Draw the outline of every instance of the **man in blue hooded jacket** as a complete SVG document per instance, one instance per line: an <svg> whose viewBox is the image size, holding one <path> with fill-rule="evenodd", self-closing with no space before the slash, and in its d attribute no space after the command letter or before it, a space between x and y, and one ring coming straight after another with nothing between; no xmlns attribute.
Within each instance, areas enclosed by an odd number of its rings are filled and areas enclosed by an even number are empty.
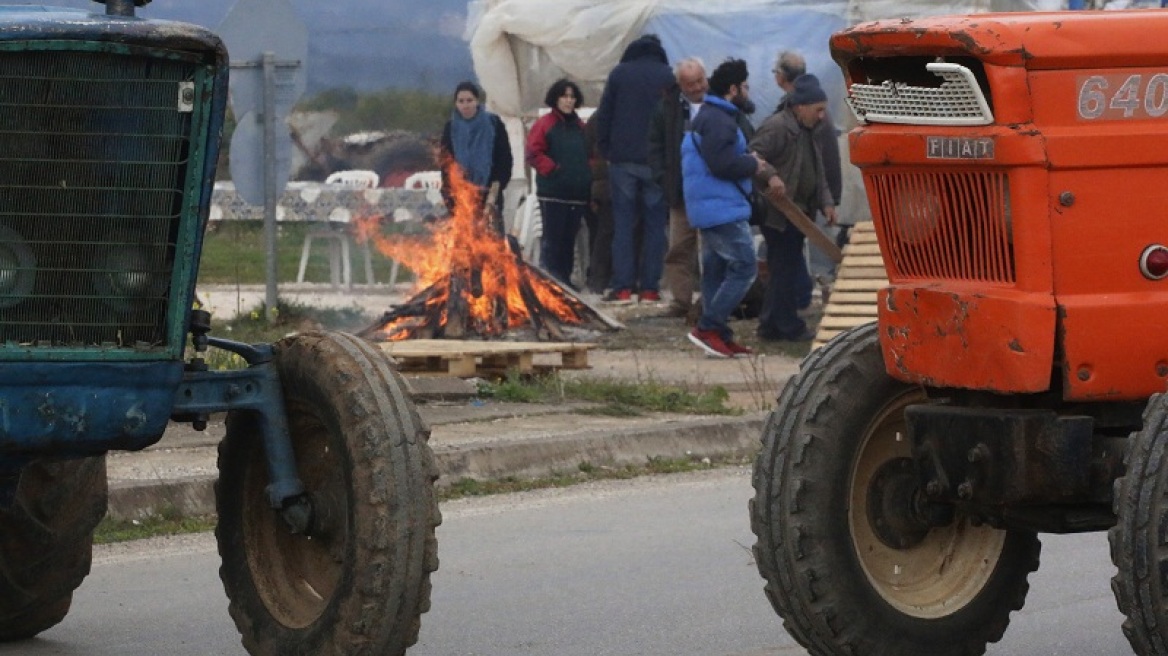
<svg viewBox="0 0 1168 656"><path fill-rule="evenodd" d="M752 350L737 343L728 325L731 312L741 303L757 274L757 262L750 225L752 177L769 169L762 160L747 150L746 138L736 122L739 111L749 100L748 70L744 60L728 58L709 76L709 93L692 124L692 132L682 139L681 151L684 201L691 225L701 231L701 278L702 314L688 338L712 357L736 357L749 355ZM783 193L783 183L777 175L762 175L767 181L768 193Z"/></svg>

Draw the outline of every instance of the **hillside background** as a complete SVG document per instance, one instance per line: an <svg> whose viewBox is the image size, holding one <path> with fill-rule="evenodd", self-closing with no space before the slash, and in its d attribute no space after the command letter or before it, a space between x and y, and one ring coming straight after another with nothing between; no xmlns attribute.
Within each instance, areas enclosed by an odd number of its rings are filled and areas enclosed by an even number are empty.
<svg viewBox="0 0 1168 656"><path fill-rule="evenodd" d="M408 89L445 94L453 89L459 80L473 78L473 68L467 44L462 40L467 14L467 0L290 0L309 30L309 54L306 96L332 88L347 87L361 91L383 90L387 88ZM214 29L220 24L236 0L156 0L138 10L138 16L188 22ZM5 4L48 4L104 12L104 6L88 0L48 0L41 2L22 0L5 0Z"/></svg>

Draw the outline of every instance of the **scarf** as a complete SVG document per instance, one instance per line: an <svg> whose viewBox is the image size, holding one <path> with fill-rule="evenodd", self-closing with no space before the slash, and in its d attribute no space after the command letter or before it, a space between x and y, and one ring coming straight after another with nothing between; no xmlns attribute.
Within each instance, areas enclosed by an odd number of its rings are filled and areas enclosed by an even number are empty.
<svg viewBox="0 0 1168 656"><path fill-rule="evenodd" d="M486 110L480 108L471 119L464 119L456 109L452 111L451 124L451 138L454 158L463 170L465 178L480 187L487 187L492 167L495 132L495 127L490 115Z"/></svg>

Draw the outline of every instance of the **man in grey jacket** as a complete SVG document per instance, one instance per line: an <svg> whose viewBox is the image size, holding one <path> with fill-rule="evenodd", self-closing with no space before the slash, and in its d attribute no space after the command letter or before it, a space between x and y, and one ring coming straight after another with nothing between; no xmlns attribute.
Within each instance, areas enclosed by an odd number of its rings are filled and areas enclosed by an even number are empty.
<svg viewBox="0 0 1168 656"><path fill-rule="evenodd" d="M698 281L698 233L688 222L682 190L681 158L681 141L701 106L709 86L704 64L697 58L688 58L680 61L675 68L677 84L658 105L654 114L649 135L649 163L655 178L662 188L669 206L668 250L664 259L664 281L672 296L672 301L667 311L667 316L686 317L690 314Z"/></svg>
<svg viewBox="0 0 1168 656"><path fill-rule="evenodd" d="M814 75L803 75L797 79L787 96L784 108L766 119L750 142L750 148L772 166L785 185L786 195L809 217L822 210L831 225L837 220L835 206L827 184L821 152L814 140L814 129L826 116L827 97ZM814 337L798 314L801 298L800 275L807 276L803 253L804 235L777 210L772 207L761 230L767 245L768 284L758 327L758 336L765 340L808 341Z"/></svg>

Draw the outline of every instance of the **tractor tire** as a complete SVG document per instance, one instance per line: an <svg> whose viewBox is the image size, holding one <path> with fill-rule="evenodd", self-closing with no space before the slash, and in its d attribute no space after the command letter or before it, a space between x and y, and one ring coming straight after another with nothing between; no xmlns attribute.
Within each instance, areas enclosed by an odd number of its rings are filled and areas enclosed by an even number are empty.
<svg viewBox="0 0 1168 656"><path fill-rule="evenodd" d="M269 477L256 413L229 412L226 435L219 452L220 478L216 489L219 521L216 533L222 565L219 573L230 601L229 610L249 654L400 655L417 640L421 614L429 610L431 586L429 578L438 565L435 529L441 519L433 486L438 474L428 443L429 435L390 360L368 342L351 335L325 332L295 335L276 344L275 360L285 400L290 435L300 477L317 513L328 523L314 538L291 533L281 516L270 507L265 490Z"/></svg>
<svg viewBox="0 0 1168 656"><path fill-rule="evenodd" d="M58 624L68 613L74 592L91 570L93 531L105 514L107 507L107 481L105 460L103 456L64 461L35 461L23 468L13 505L0 511L0 641L15 641L30 638Z"/></svg>
<svg viewBox="0 0 1168 656"><path fill-rule="evenodd" d="M1110 554L1117 573L1111 584L1119 609L1127 617L1122 628L1135 653L1141 656L1168 656L1168 583L1163 576L1168 564L1168 552L1162 543L1168 527L1168 395L1158 394L1150 399L1144 412L1142 429L1132 434L1127 445L1125 474L1116 481L1113 505L1118 522L1109 530Z"/></svg>
<svg viewBox="0 0 1168 656"><path fill-rule="evenodd" d="M786 385L766 424L753 475L755 496L750 503L751 527L757 538L754 553L767 595L789 633L814 656L938 656L980 654L1003 635L1011 612L1022 607L1028 589L1027 576L1037 568L1040 545L1034 533L973 526L960 511L950 526L904 529L898 509L909 504L918 481L906 435L903 408L926 399L921 389L894 380L885 371L875 323L843 333L806 358L799 373Z"/></svg>

